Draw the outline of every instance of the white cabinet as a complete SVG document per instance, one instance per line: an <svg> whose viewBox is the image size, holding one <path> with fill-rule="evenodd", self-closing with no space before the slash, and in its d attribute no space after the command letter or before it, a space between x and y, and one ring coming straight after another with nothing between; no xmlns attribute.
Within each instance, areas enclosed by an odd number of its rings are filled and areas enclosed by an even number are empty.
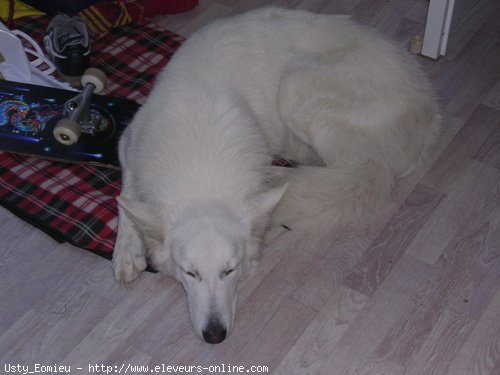
<svg viewBox="0 0 500 375"><path fill-rule="evenodd" d="M430 0L422 50L422 54L435 59L441 56L445 55L448 41L450 35L454 30L467 15L473 7L484 0Z"/></svg>

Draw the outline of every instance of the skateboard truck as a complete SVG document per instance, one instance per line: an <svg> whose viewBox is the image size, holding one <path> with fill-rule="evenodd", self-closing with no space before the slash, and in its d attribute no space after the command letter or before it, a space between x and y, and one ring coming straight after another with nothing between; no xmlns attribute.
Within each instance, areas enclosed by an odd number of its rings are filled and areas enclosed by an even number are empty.
<svg viewBox="0 0 500 375"><path fill-rule="evenodd" d="M58 121L53 131L53 135L59 143L69 146L75 144L80 137L81 133L85 133L93 135L106 126L106 120L102 115L97 112L90 110L90 106L92 95L100 93L104 90L106 80L106 76L101 70L93 68L88 68L81 77L81 82L83 89L79 94L65 102L63 114L63 118Z"/></svg>

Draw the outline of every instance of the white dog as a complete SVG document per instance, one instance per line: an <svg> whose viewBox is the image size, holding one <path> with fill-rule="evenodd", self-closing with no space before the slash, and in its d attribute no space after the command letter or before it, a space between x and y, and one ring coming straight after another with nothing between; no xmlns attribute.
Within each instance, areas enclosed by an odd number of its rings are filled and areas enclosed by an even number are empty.
<svg viewBox="0 0 500 375"><path fill-rule="evenodd" d="M122 137L119 150L123 173L123 190L119 200L119 231L113 260L115 277L122 282L132 282L148 264L180 281L186 290L194 331L208 343L220 343L231 331L235 313L237 280L257 260L259 244L271 214L278 223L288 224L307 217L313 222L345 220L374 210L389 198L394 178L412 171L426 155L438 135L440 122L435 98L427 80L409 56L374 30L357 24L345 16L318 15L300 11L267 8L213 22L193 35L180 49L160 76L148 99ZM293 159L306 166L294 169L280 168L278 183L271 187L275 170L269 166L273 155Z"/></svg>

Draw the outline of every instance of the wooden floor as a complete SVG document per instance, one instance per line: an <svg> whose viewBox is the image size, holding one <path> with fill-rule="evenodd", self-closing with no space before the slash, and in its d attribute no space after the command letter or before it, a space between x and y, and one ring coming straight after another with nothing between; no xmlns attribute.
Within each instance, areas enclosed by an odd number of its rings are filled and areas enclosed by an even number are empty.
<svg viewBox="0 0 500 375"><path fill-rule="evenodd" d="M496 0L480 0L451 40L447 57L436 61L418 57L435 84L444 109L445 129L433 159L422 172L398 182L394 205L374 223L354 226L320 237L276 230L267 248L259 274L242 284L236 322L232 336L220 345L210 346L195 338L190 325L182 288L168 277L148 273L127 288L114 283L109 261L68 245L60 245L7 212L0 210L0 373L8 373L8 365L42 365L70 364L72 374L105 373L95 366L150 365L148 371L128 368L128 373L151 373L152 366L187 365L206 367L202 374L217 369L228 371L228 365L257 366L276 374L391 375L401 374L444 375L500 374L500 3ZM406 46L411 35L423 32L427 0L202 0L199 7L190 13L159 18L158 23L186 36L212 19L269 3L327 13L349 13L362 22L376 27Z"/></svg>

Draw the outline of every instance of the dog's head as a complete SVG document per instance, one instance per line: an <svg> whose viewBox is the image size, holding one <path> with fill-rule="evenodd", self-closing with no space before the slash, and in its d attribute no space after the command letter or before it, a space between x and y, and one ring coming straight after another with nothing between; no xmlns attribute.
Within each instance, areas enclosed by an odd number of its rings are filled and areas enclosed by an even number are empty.
<svg viewBox="0 0 500 375"><path fill-rule="evenodd" d="M134 222L142 235L144 242L149 249L149 260L154 267L173 276L182 283L186 292L193 327L198 336L208 343L216 344L222 342L229 334L232 328L236 309L236 295L237 281L254 266L258 258L258 240L255 236L255 231L263 225L272 210L279 201L286 190L285 186L259 194L251 199L244 211L238 213L221 203L211 204L207 202L186 207L172 220L158 208L121 198L119 202Z"/></svg>

